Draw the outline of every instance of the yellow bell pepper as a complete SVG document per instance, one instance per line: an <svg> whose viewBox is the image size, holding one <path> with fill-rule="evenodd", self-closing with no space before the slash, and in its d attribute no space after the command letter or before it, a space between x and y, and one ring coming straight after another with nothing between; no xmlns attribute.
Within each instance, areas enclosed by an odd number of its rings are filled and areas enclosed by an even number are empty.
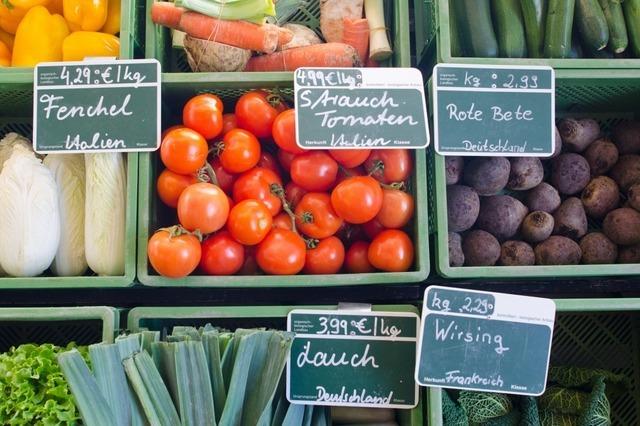
<svg viewBox="0 0 640 426"><path fill-rule="evenodd" d="M3 30L0 30L0 42L3 42L10 50L13 48L14 40L14 35L7 32Z"/></svg>
<svg viewBox="0 0 640 426"><path fill-rule="evenodd" d="M114 35L120 32L120 26L121 4L121 0L108 0L107 17L105 24L100 31L104 33L112 34Z"/></svg>
<svg viewBox="0 0 640 426"><path fill-rule="evenodd" d="M0 29L14 35L19 24L30 8L41 5L46 6L50 0L0 0Z"/></svg>
<svg viewBox="0 0 640 426"><path fill-rule="evenodd" d="M64 16L68 23L71 31L99 31L105 25L107 18L108 0L63 0L63 8Z"/></svg>
<svg viewBox="0 0 640 426"><path fill-rule="evenodd" d="M72 33L65 38L63 44L63 61L81 61L88 57L118 57L120 46L119 38L113 35L99 32L91 32L80 31Z"/></svg>
<svg viewBox="0 0 640 426"><path fill-rule="evenodd" d="M52 14L56 14L63 15L63 0L49 0L49 2L47 6L47 8Z"/></svg>
<svg viewBox="0 0 640 426"><path fill-rule="evenodd" d="M62 60L62 48L63 40L70 33L66 22L62 16L50 13L44 6L37 6L30 9L22 20L17 30L12 55L12 66L17 67L31 67L40 62L51 61L58 61Z"/></svg>
<svg viewBox="0 0 640 426"><path fill-rule="evenodd" d="M0 42L0 67L7 67L11 65L11 52L7 45L1 41Z"/></svg>

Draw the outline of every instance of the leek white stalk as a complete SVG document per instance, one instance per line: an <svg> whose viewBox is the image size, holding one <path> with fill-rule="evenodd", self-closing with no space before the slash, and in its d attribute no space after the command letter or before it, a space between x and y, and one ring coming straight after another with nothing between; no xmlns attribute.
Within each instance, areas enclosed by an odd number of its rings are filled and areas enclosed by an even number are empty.
<svg viewBox="0 0 640 426"><path fill-rule="evenodd" d="M12 276L27 277L39 275L49 267L55 256L60 240L60 218L57 187L52 174L35 156L33 151L18 144L13 147L11 155L5 163L0 174L0 240L0 263L5 271Z"/></svg>
<svg viewBox="0 0 640 426"><path fill-rule="evenodd" d="M52 272L59 276L76 276L83 275L87 268L85 253L84 229L85 225L85 171L84 156L80 154L51 154L46 156L43 163L52 173L57 184L60 213L60 227L61 231L60 242L55 258L51 266Z"/></svg>
<svg viewBox="0 0 640 426"><path fill-rule="evenodd" d="M370 40L369 47L370 51L369 56L373 61L382 61L387 59L392 55L392 51L390 45L387 35L387 29L385 24L384 13L383 0L364 0L365 15L368 21L370 30Z"/></svg>
<svg viewBox="0 0 640 426"><path fill-rule="evenodd" d="M127 180L124 157L119 153L98 153L96 154L85 154L86 184L85 217L85 252L88 265L96 274L108 276L124 275L124 257L125 236L126 188Z"/></svg>

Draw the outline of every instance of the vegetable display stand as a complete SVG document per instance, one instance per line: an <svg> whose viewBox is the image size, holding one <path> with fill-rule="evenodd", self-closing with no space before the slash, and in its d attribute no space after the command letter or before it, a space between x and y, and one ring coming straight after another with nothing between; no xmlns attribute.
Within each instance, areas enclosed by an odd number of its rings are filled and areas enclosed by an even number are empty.
<svg viewBox="0 0 640 426"><path fill-rule="evenodd" d="M569 56L562 58L527 58L505 57L498 52L497 55L502 57L481 57L461 56L452 45L456 42L452 37L452 28L450 20L454 15L450 4L457 0L435 0L431 2L424 2L427 9L425 20L429 21L431 15L435 15L436 40L437 46L435 59L438 63L485 64L517 66L536 65L547 65L559 69L579 69L583 68L594 69L640 69L640 59L636 53L635 57L614 57L612 52L605 59L584 57L574 59ZM473 5L479 9L471 11L469 24L475 27L478 32L473 38L477 40L482 37L478 34L484 34L484 18L492 19L491 11L485 12L484 8L489 8L490 1L473 1ZM508 37L512 42L519 37L512 29L507 21L503 37ZM632 47L632 34L629 30L629 46L626 51L637 51L640 47ZM510 11L504 10L504 16L509 16L509 19L515 20ZM608 48L604 48L597 55L603 55ZM497 26L495 17L493 27ZM548 2L535 2L541 4L545 4ZM555 2L559 5L566 2ZM512 47L510 43L505 49ZM556 32L560 31L556 25ZM598 6L598 1L593 2ZM574 34L576 29L574 24ZM636 44L640 43L639 39Z"/></svg>
<svg viewBox="0 0 640 426"><path fill-rule="evenodd" d="M138 1L132 0L121 0L120 31L119 30L120 48L119 59L131 59L143 56L142 52L144 40L143 28L144 4ZM17 94L24 86L31 86L33 82L33 68L19 67L2 67L0 70L0 89L14 88ZM4 103L1 98L0 103Z"/></svg>
<svg viewBox="0 0 640 426"><path fill-rule="evenodd" d="M81 345L103 342L112 343L119 328L119 313L116 309L108 307L25 308L0 308L0 351L5 352L11 347L26 343L49 343L64 347L71 342Z"/></svg>
<svg viewBox="0 0 640 426"><path fill-rule="evenodd" d="M611 425L631 425L640 423L640 322L640 299L564 299L556 300L557 314L551 352L550 367L559 366L606 370L628 378L629 388L620 394L610 397ZM438 388L428 388L429 425L442 425L442 391Z"/></svg>
<svg viewBox="0 0 640 426"><path fill-rule="evenodd" d="M232 307L141 307L132 309L128 314L127 327L130 332L138 332L142 330L160 331L161 337L171 333L174 326L190 326L199 327L208 324L226 329L266 327L267 329L286 330L287 316L290 311L297 309L329 310L339 308L335 306L322 305L324 306L254 306ZM397 410L398 416L397 422L401 426L418 426L423 424L422 401L412 410ZM418 313L417 309L410 305L372 305L372 311L409 312ZM420 392L420 400L422 400L422 392Z"/></svg>
<svg viewBox="0 0 640 426"><path fill-rule="evenodd" d="M640 94L640 79L635 71L627 70L615 75L606 70L558 70L556 74L556 118L570 117L595 119L604 133L608 134L613 126L624 119L638 119L637 99ZM640 263L634 263L515 266L450 266L448 235L449 231L447 201L447 189L445 171L445 158L434 153L431 157L432 162L429 168L435 189L434 215L436 223L436 267L441 275L448 278L470 278L587 277L626 275L640 275ZM589 218L588 232L598 231L602 229L602 221ZM525 191L517 191L503 190L502 193L523 199ZM623 205L626 189L621 188L622 200L619 205ZM573 196L580 198L582 189ZM569 196L562 196L563 201Z"/></svg>
<svg viewBox="0 0 640 426"><path fill-rule="evenodd" d="M152 23L150 11L154 0L146 0L147 9L146 28L146 57L159 59L164 73L163 82L170 83L182 80L182 74L191 72L184 49L180 47L173 46L172 33L168 28ZM389 41L393 50L393 56L385 62L380 63L380 66L409 67L411 63L410 50L409 9L408 0L384 0L385 20L388 29ZM244 83L274 81L293 81L293 72L245 72L199 72L187 78L197 78L201 81L226 81L232 83L239 82ZM320 0L313 0L300 3L299 10L289 17L287 21L278 24L293 23L302 25L320 33Z"/></svg>
<svg viewBox="0 0 640 426"><path fill-rule="evenodd" d="M0 277L0 290L4 289L77 288L98 288L125 287L133 285L135 279L136 225L138 158L138 153L126 154L127 191L126 196L124 258L124 274L120 276L102 276L94 275L72 276L54 276L47 271L42 275L35 277ZM11 99L15 99L14 109L20 114L25 114L20 118L8 118L4 116L0 118L0 139L10 132L15 132L26 137L30 138L32 133L32 119L26 117L27 112L23 110L27 101L31 99L31 93L26 92L17 97L8 96L7 102ZM10 104L0 102L0 113L4 113L3 108L11 108ZM0 91L0 99L6 92Z"/></svg>
<svg viewBox="0 0 640 426"><path fill-rule="evenodd" d="M156 181L163 168L159 153L144 154L140 155L138 239L138 279L142 284L152 286L183 287L295 287L353 285L362 284L387 284L419 282L427 278L429 272L426 166L424 150L415 150L410 153L415 156L413 170L408 187L415 200L415 211L411 223L412 230L410 234L415 248L414 264L408 272L379 272L355 274L269 276L265 275L236 275L224 276L192 275L178 279L169 278L158 275L150 265L147 255L149 239L157 229L177 223L175 212L164 204L157 195ZM172 121L165 121L165 126L174 124L176 117L181 117L182 107L191 96L201 92L211 92L220 97L228 109L237 98L251 88L262 88L277 91L286 98L292 94L290 86L281 86L258 81L241 85L236 83L237 89L230 89L228 85L220 82L203 84L198 82L198 74L194 74L192 82L186 77L182 83L166 83L163 90L164 117ZM180 78L189 76L182 74Z"/></svg>

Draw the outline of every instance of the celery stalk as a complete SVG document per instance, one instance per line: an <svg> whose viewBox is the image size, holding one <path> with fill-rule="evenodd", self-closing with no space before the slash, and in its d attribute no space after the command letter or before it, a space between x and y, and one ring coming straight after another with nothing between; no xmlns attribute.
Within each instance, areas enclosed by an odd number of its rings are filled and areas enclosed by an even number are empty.
<svg viewBox="0 0 640 426"><path fill-rule="evenodd" d="M95 377L100 390L107 401L114 415L116 425L129 426L131 423L131 403L128 398L128 385L125 373L121 361L117 344L109 344L101 343L89 346L89 354Z"/></svg>

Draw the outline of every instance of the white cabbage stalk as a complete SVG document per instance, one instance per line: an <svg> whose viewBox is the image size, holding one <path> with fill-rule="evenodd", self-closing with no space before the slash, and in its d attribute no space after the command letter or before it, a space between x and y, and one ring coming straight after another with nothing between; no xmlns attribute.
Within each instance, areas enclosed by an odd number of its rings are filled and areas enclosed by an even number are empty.
<svg viewBox="0 0 640 426"><path fill-rule="evenodd" d="M52 174L30 150L19 144L13 149L0 174L0 234L2 241L0 245L0 263L5 271L12 276L27 277L39 275L49 267L55 256L60 240L60 217L56 184Z"/></svg>
<svg viewBox="0 0 640 426"><path fill-rule="evenodd" d="M20 145L29 150L32 150L32 144L30 140L16 133L11 132L5 135L0 141L0 171L1 171L6 160L12 155L13 147L16 145Z"/></svg>
<svg viewBox="0 0 640 426"><path fill-rule="evenodd" d="M124 263L126 195L126 188L127 180L124 157L119 153L99 153L97 154L85 154L86 184L85 217L85 252L88 265L97 275L115 276L124 275Z"/></svg>
<svg viewBox="0 0 640 426"><path fill-rule="evenodd" d="M60 242L55 258L51 266L52 273L59 276L79 276L84 274L87 268L87 263L85 255L85 241L84 237L85 227L85 162L83 154L50 154L45 157L43 163L52 173L57 184L60 213L60 227L61 231Z"/></svg>

